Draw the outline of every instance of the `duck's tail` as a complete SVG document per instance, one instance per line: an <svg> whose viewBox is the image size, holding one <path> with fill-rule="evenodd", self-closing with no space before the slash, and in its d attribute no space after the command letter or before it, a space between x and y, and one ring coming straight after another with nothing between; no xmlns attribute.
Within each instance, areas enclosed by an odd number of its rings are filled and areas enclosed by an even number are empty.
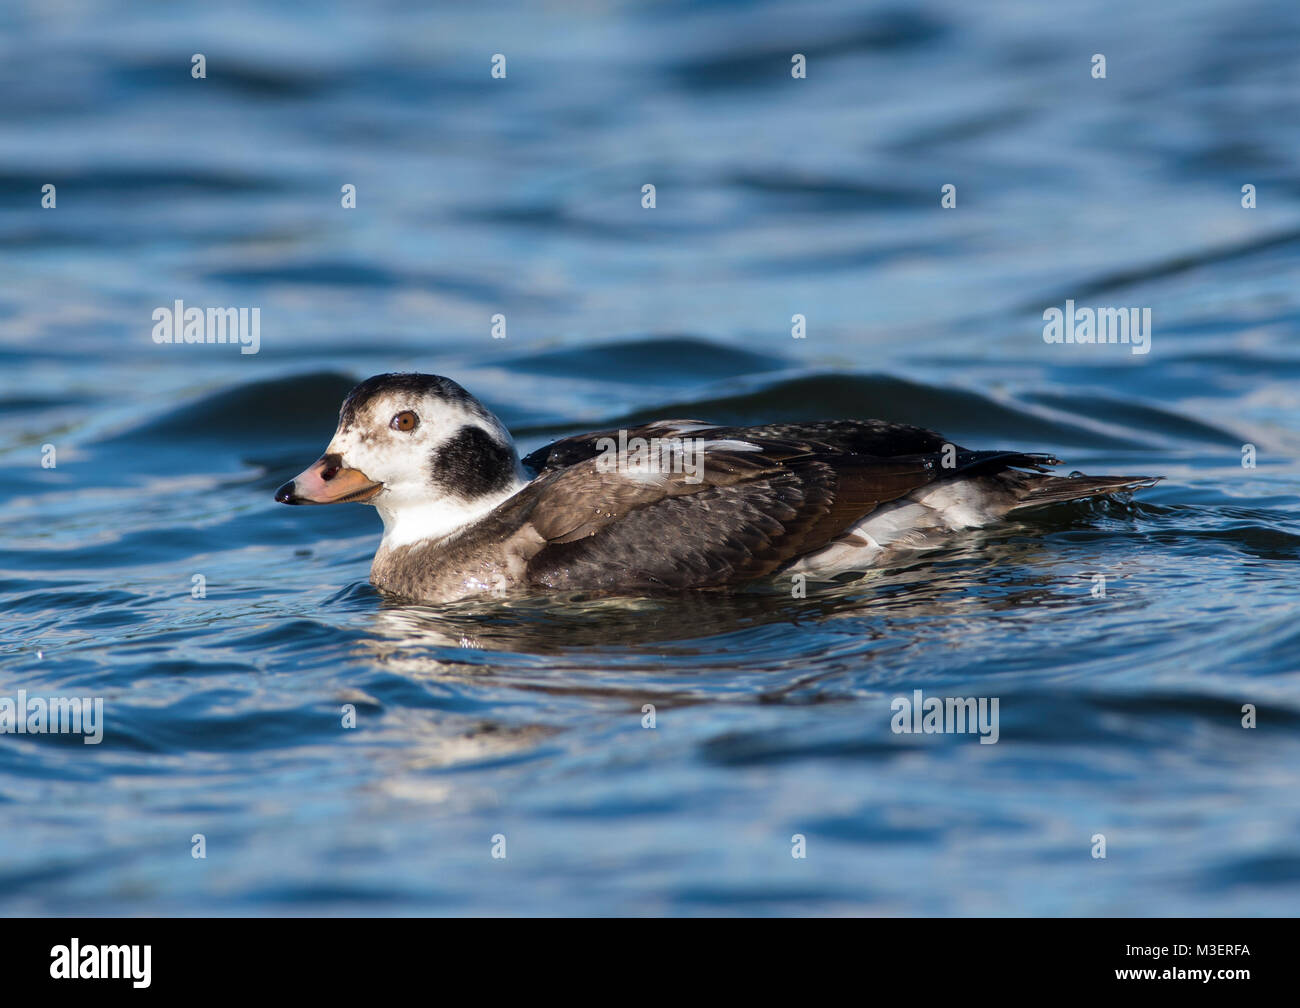
<svg viewBox="0 0 1300 1008"><path fill-rule="evenodd" d="M1088 476L1081 473L1074 473L1065 477L1043 474L1025 474L1021 492L1010 510L1018 510L1056 503L1128 492L1153 486L1164 478L1159 476Z"/></svg>

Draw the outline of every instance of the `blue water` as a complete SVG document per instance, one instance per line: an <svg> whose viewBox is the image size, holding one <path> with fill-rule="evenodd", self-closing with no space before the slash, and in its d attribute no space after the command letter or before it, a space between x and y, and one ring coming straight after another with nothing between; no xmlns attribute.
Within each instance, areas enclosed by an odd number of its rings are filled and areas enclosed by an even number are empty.
<svg viewBox="0 0 1300 1008"><path fill-rule="evenodd" d="M0 464L0 695L103 697L106 736L94 747L73 736L0 734L0 913L13 914L1294 914L1300 904L1300 493L1300 184L1300 6L1284 2L803 4L653 3L476 5L259 3L61 4L29 0L0 13ZM563 434L662 415L732 423L842 416L921 422L970 447L1057 452L1072 470L1166 476L1131 500L1053 507L848 584L786 593L682 600L570 598L421 607L387 605L365 581L379 526L370 507L284 509L271 493L322 451L349 385L375 372L406 369L448 374L485 399L529 450ZM261 307L261 349L154 344L150 313L174 303ZM1045 344L1042 312L1065 303L1152 309L1152 348ZM999 698L1000 740L891 732L891 700L924 694ZM807 79L790 77L793 52L807 56ZM492 54L507 56L506 79L489 76ZM791 339L791 315L806 315L807 338ZM942 185L957 186L957 208L940 208Z"/></svg>

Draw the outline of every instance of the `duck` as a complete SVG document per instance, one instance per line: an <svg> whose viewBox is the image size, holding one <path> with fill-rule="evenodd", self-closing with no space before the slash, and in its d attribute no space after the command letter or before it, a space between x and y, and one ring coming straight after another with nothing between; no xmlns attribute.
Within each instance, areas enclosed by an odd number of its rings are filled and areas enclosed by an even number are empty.
<svg viewBox="0 0 1300 1008"><path fill-rule="evenodd" d="M689 419L669 419L564 437L521 458L505 424L451 378L421 373L385 373L362 380L343 400L334 434L321 457L275 492L275 501L288 505L371 504L383 522L369 579L383 594L419 603L443 603L471 597L578 592L636 595L703 590L726 591L790 579L833 580L883 567L910 551L940 546L970 529L991 525L1015 513L1056 503L1123 494L1154 485L1161 477L1054 475L1046 470L1063 464L1052 455L1011 450L969 450L926 428L878 419L839 419L730 426Z"/></svg>

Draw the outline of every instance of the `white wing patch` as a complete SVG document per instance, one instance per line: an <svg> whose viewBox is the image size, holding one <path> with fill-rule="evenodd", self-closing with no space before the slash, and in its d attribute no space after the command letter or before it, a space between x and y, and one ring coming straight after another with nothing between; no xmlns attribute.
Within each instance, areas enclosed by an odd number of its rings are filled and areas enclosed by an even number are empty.
<svg viewBox="0 0 1300 1008"><path fill-rule="evenodd" d="M612 437L602 438L595 466L596 472L620 474L623 478L642 484L664 484L670 476L677 477L688 483L702 483L704 479L704 465L708 452L762 452L763 446L737 439L712 439L680 435L686 425L678 425L669 436L627 438L621 434L618 442Z"/></svg>
<svg viewBox="0 0 1300 1008"><path fill-rule="evenodd" d="M843 573L869 570L905 550L933 548L947 541L951 532L986 525L1002 517L1007 509L1005 495L981 479L960 479L918 489L897 501L882 506L845 531L844 535L822 549L799 560L785 573L804 573L817 577L829 577Z"/></svg>
<svg viewBox="0 0 1300 1008"><path fill-rule="evenodd" d="M744 441L732 439L706 439L698 443L704 451L763 451L762 446Z"/></svg>

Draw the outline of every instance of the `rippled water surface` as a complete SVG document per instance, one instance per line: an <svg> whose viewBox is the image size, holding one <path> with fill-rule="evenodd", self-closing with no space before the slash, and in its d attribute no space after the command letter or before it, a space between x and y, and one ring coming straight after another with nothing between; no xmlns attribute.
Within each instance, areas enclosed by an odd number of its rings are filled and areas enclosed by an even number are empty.
<svg viewBox="0 0 1300 1008"><path fill-rule="evenodd" d="M423 4L60 5L32 0L0 13L0 375L0 695L103 697L105 739L0 734L0 913L15 914L1293 914L1300 905L1300 637L1296 603L1300 532L1300 184L1300 7L1287 3L1085 4L529 4L428 10ZM284 509L271 493L321 451L352 383L388 369L451 375L499 412L526 451L564 434L663 415L736 423L848 416L920 422L965 445L1056 452L1071 470L1165 475L1133 500L1051 507L846 585L684 600L574 597L422 607L387 604L366 582L379 524L370 507ZM174 303L261 307L261 351L152 343L152 311ZM1045 344L1042 311L1065 302L1152 309L1152 350ZM891 700L924 694L999 698L1000 741L892 733ZM507 56L507 78L489 77L491 54ZM793 52L808 57L807 79L790 77ZM192 53L206 54L207 79L190 77ZM807 316L807 339L791 339L791 315ZM340 208L342 185L356 185L357 209Z"/></svg>

